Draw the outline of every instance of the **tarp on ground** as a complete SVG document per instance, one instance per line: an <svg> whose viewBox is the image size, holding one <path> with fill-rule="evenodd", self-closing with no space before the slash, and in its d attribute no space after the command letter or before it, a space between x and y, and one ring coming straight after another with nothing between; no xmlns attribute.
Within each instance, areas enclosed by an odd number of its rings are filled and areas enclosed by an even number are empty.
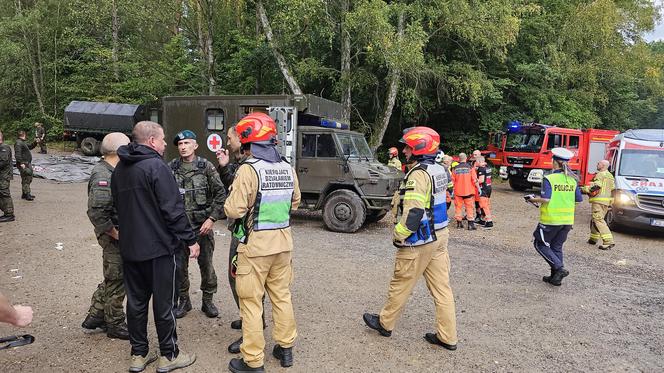
<svg viewBox="0 0 664 373"><path fill-rule="evenodd" d="M84 182L88 181L93 167L99 162L100 157L90 157L73 154L68 156L54 155L49 155L33 159L33 163L34 177L37 177L64 183L69 183ZM19 175L18 169L14 168L14 174Z"/></svg>

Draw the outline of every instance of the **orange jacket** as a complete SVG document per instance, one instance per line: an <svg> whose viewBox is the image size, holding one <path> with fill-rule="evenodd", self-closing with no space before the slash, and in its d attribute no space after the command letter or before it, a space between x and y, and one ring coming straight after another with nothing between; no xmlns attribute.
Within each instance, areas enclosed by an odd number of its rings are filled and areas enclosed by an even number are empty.
<svg viewBox="0 0 664 373"><path fill-rule="evenodd" d="M451 174L454 187L454 194L457 196L464 196L475 195L477 191L477 176L475 168L466 162L467 163L461 163L453 169Z"/></svg>

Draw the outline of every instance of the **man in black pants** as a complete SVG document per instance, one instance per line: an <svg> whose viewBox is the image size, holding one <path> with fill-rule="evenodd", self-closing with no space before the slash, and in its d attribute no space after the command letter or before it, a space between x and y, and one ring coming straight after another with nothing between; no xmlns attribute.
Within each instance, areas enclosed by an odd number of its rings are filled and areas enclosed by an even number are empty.
<svg viewBox="0 0 664 373"><path fill-rule="evenodd" d="M148 307L151 295L161 357L158 362L157 372L163 373L188 366L195 362L196 356L179 351L177 343L176 321L174 313L176 290L176 250L181 249L181 241L190 248L191 258L199 256L200 249L185 213L184 205L173 174L162 158L166 146L163 129L158 123L145 121L137 123L132 132L133 142L116 150L120 160L112 176L111 186L114 204L117 208L120 234L119 243L123 263L125 288L127 296L127 323L131 346L131 357L130 372L141 372L152 362L157 359L156 352L149 353L147 333Z"/></svg>

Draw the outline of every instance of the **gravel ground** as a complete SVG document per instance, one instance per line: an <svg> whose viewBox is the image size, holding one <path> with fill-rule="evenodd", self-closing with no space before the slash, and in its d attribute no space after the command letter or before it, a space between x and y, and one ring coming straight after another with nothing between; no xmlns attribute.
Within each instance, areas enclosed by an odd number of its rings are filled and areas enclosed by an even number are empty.
<svg viewBox="0 0 664 373"><path fill-rule="evenodd" d="M531 237L538 215L537 209L522 202L521 195L502 184L496 186L493 199L496 227L489 231L451 230L450 251L452 266L451 281L456 297L459 347L454 353L425 343L423 333L433 331L434 319L433 303L423 282L418 284L391 338L383 338L363 325L362 312L378 312L383 304L394 261L389 217L354 234L338 234L324 230L320 213L299 212L294 216L293 229L295 238L293 298L299 335L295 351L295 366L286 371L269 354L272 348L271 327L266 330L266 369L272 371L309 372L316 371L395 372L444 371L664 371L664 272L663 237L616 233L617 248L606 253L586 244L590 214L587 202L578 206L577 222L566 245L566 262L571 274L558 289L540 281L549 268L532 247ZM90 297L101 277L101 253L86 215L86 184L55 184L36 179L33 184L34 203L20 200L20 180L16 177L11 185L18 221L0 225L0 289L16 303L31 304L35 310L34 324L22 330L0 325L0 336L27 333L35 335L35 344L0 352L2 372L57 372L66 371L123 372L128 365L129 347L126 341L112 340L101 333L85 334L80 327L89 305ZM218 319L207 319L200 311L201 292L193 294L194 310L177 324L181 348L199 355L196 364L182 372L224 372L231 356L225 348L240 335L228 326L238 315L225 279L229 237L223 223L217 224L215 264L219 280L219 291L215 299L221 313ZM196 265L192 263L192 289L199 283ZM151 323L151 337L156 347L156 337Z"/></svg>

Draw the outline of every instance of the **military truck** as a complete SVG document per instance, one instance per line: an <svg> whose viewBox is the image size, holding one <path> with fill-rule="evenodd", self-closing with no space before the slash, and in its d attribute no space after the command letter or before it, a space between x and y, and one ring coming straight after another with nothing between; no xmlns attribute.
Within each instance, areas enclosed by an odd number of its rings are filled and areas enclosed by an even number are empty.
<svg viewBox="0 0 664 373"><path fill-rule="evenodd" d="M323 211L323 220L328 229L339 232L355 232L366 222L374 222L382 219L389 210L392 197L404 175L401 171L387 167L376 161L362 134L349 130L349 125L340 121L342 109L339 103L310 95L254 95L250 96L223 96L165 97L162 101L162 123L169 143L180 130L189 129L197 134L199 146L197 153L216 163L216 156L212 149L218 149L226 139L226 131L244 116L253 112L265 112L275 119L278 127L278 147L280 152L296 170L302 194L301 208ZM177 148L169 146L166 151L166 158L171 159L178 156Z"/></svg>
<svg viewBox="0 0 664 373"><path fill-rule="evenodd" d="M64 119L64 125L65 137L75 137L77 144L83 154L91 156L99 155L101 141L106 134L113 132L120 132L130 135L134 125L140 121L149 119L149 114L147 108L141 105L80 101L73 101L65 108Z"/></svg>

